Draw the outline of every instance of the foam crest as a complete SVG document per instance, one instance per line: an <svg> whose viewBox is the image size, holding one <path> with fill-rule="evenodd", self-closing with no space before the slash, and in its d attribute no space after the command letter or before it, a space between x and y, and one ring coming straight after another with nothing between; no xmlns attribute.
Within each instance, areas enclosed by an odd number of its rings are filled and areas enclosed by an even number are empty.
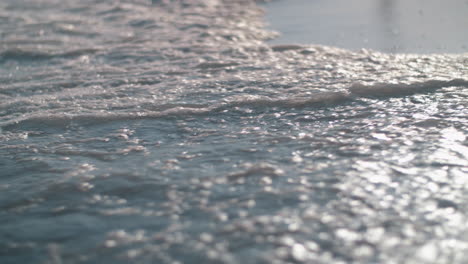
<svg viewBox="0 0 468 264"><path fill-rule="evenodd" d="M27 124L30 126L34 124L39 125L39 124L51 126L64 127L70 124L70 122L77 122L89 125L115 121L180 117L192 117L202 115L209 115L217 113L234 111L237 107L258 108L278 107L284 108L321 107L331 107L363 97L382 97L387 98L429 92L446 87L468 87L468 81L463 79L445 80L432 80L424 82L418 82L410 84L386 84L380 83L372 85L357 83L342 91L334 92L319 92L304 96L306 95L277 98L272 98L267 96L253 95L243 95L227 97L210 104L178 104L156 105L147 105L146 108L140 108L138 112L132 111L121 112L99 111L94 113L78 114L36 113L29 113L8 121L2 122L0 126L6 129L14 127L17 128Z"/></svg>
<svg viewBox="0 0 468 264"><path fill-rule="evenodd" d="M81 56L86 55L93 54L99 51L99 49L92 48L84 49L77 49L61 52L46 52L38 50L31 50L16 48L8 49L4 51L0 52L0 62L4 62L13 60L14 61L32 61L53 59L58 58L67 59Z"/></svg>
<svg viewBox="0 0 468 264"><path fill-rule="evenodd" d="M350 93L354 95L365 97L370 96L397 96L408 95L416 93L422 93L447 87L464 87L468 87L468 80L460 79L454 79L452 80L430 80L422 82L418 82L407 84L391 84L379 83L372 85L368 85L357 83L352 85L349 89Z"/></svg>

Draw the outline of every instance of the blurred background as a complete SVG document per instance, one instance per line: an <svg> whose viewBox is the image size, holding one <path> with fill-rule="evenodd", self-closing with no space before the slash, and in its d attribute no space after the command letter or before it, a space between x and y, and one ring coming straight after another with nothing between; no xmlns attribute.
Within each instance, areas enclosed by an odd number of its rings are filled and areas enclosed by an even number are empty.
<svg viewBox="0 0 468 264"><path fill-rule="evenodd" d="M447 1L433 0L292 0L286 1L275 0L265 5L267 10L266 15L271 28L280 32L281 36L271 42L277 44L293 43L302 44L321 44L353 49L367 48L387 52L422 53L459 53L468 51L468 0L451 0Z"/></svg>

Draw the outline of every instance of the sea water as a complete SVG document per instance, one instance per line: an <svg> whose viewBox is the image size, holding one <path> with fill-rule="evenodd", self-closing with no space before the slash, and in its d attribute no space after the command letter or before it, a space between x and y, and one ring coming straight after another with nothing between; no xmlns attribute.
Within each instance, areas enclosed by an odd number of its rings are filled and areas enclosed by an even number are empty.
<svg viewBox="0 0 468 264"><path fill-rule="evenodd" d="M386 263L466 263L468 259L468 157L467 134L468 54L392 54L363 49L354 51L316 44L292 45L274 45L268 42L277 34L267 29L262 8L254 0L179 0L175 1L111 0L3 0L0 6L0 263Z"/></svg>

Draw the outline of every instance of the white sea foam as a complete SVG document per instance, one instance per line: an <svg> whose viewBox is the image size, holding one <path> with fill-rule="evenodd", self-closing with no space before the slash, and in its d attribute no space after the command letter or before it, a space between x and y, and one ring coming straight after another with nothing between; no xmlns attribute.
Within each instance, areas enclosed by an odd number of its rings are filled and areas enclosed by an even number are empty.
<svg viewBox="0 0 468 264"><path fill-rule="evenodd" d="M331 107L363 97L395 97L419 93L432 92L438 89L446 87L461 87L468 86L468 81L463 79L448 80L450 81L433 80L406 84L388 84L378 83L373 85L356 83L340 92L319 92L307 95L303 95L279 98L272 98L268 96L252 95L248 95L232 96L221 99L220 102L214 102L210 104L185 104L149 105L147 109L139 107L137 112L130 111L124 112L99 111L95 113L76 114L56 113L57 111L33 113L29 113L0 124L5 128L11 127L20 128L23 123L30 124L37 124L66 127L72 122L78 122L90 125L106 122L129 120L164 118L171 117L185 117L214 114L220 114L221 112L231 111L237 107L250 107L257 108L274 107L289 108L323 106L327 106ZM14 108L16 104L20 107L25 101L21 102L17 102L4 104L1 108Z"/></svg>

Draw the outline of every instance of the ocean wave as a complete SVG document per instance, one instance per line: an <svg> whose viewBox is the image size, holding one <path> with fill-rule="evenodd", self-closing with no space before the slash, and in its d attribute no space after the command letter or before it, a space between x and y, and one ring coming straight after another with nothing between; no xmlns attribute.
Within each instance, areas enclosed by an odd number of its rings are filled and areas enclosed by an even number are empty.
<svg viewBox="0 0 468 264"><path fill-rule="evenodd" d="M16 118L0 123L0 127L6 130L13 128L17 129L25 125L29 127L34 124L38 124L50 126L64 127L70 124L70 122L77 122L89 125L115 121L180 117L190 117L203 115L207 115L231 112L239 107L256 108L263 108L274 107L287 108L324 107L324 106L333 107L337 105L367 97L377 97L382 99L394 97L406 96L411 94L432 92L445 87L468 87L468 80L461 79L445 80L433 80L408 84L385 84L381 83L370 85L356 83L347 89L336 92L320 92L307 96L302 95L293 97L275 98L271 98L266 96L252 95L245 95L233 96L208 104L184 104L150 105L146 108L140 108L138 112L130 111L122 112L100 111L93 113L60 114L47 112L31 113L24 114L20 117Z"/></svg>
<svg viewBox="0 0 468 264"><path fill-rule="evenodd" d="M348 89L350 93L355 95L364 97L373 96L399 96L428 92L432 90L435 90L446 87L468 87L468 80L462 79L455 79L451 80L430 80L422 82L418 82L407 84L391 84L379 83L372 85L366 85L358 83L353 85Z"/></svg>
<svg viewBox="0 0 468 264"><path fill-rule="evenodd" d="M0 252L0 259L17 263L215 263L254 263L417 262L410 256L426 242L440 242L441 247L422 248L442 262L468 263L453 257L452 252L463 255L467 216L462 209L467 205L466 154L466 93L468 85L466 54L389 54L368 50L353 51L324 45L271 45L266 41L277 34L267 29L262 10L255 0L0 0L0 183L1 233L5 237Z"/></svg>
<svg viewBox="0 0 468 264"><path fill-rule="evenodd" d="M38 50L30 50L15 48L11 48L13 49L8 49L0 52L0 63L3 63L7 61L31 61L44 60L55 59L59 58L66 59L77 57L85 55L89 55L97 53L101 49L93 48L75 49L62 52L46 52Z"/></svg>

